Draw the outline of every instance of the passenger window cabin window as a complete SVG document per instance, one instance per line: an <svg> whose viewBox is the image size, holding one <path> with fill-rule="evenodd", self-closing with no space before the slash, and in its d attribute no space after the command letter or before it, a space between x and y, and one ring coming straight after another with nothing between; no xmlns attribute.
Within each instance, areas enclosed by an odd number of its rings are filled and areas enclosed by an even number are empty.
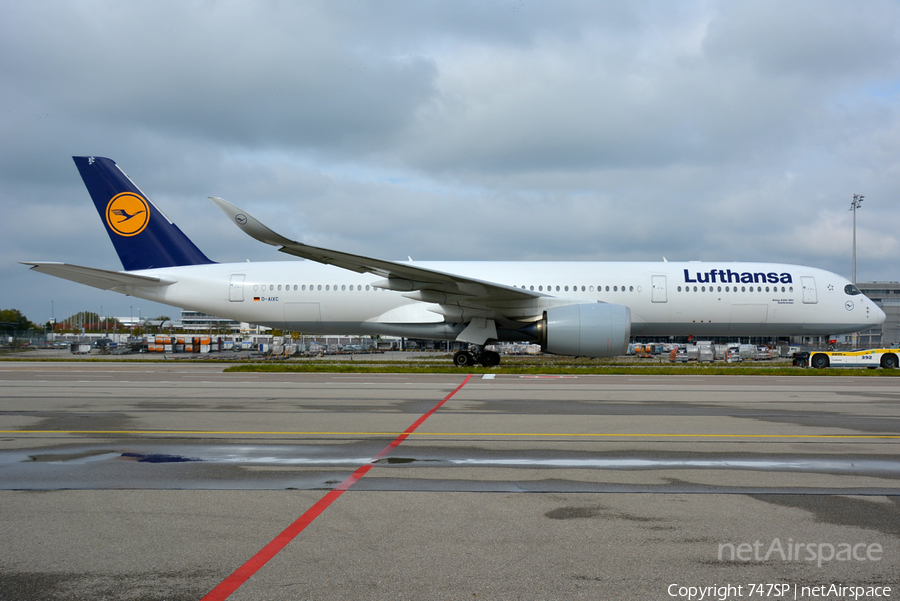
<svg viewBox="0 0 900 601"><path fill-rule="evenodd" d="M629 292L633 292L634 291L634 287L633 286L629 286Z"/></svg>

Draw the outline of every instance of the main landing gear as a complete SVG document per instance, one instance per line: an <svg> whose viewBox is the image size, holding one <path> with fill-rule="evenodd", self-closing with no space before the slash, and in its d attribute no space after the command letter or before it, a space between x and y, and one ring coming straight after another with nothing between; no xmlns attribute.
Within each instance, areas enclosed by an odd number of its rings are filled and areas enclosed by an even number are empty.
<svg viewBox="0 0 900 601"><path fill-rule="evenodd" d="M454 364L458 367L466 367L479 363L485 367L492 367L498 365L501 359L498 352L484 350L483 346L478 348L477 346L469 350L462 350L455 353L453 358Z"/></svg>

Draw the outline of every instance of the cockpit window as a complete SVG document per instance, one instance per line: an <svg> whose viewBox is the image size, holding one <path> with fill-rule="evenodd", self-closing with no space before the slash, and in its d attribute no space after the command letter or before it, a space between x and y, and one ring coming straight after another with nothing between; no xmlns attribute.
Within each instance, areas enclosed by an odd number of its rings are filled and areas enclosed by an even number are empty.
<svg viewBox="0 0 900 601"><path fill-rule="evenodd" d="M845 293L852 296L854 295L858 295L862 294L861 292L855 285L851 284L847 284L844 289Z"/></svg>

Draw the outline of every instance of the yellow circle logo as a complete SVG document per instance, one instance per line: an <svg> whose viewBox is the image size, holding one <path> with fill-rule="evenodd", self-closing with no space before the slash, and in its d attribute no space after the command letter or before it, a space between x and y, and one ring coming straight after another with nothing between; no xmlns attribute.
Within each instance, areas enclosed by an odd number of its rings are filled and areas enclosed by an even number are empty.
<svg viewBox="0 0 900 601"><path fill-rule="evenodd" d="M138 194L127 192L123 192L113 197L108 204L106 211L106 222L113 231L122 236L132 236L142 233L149 221L149 206L146 200Z"/></svg>

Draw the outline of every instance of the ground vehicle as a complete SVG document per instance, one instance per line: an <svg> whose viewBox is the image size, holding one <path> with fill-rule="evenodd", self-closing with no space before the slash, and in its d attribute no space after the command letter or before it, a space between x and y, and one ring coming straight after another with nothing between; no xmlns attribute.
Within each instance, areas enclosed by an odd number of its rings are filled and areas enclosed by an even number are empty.
<svg viewBox="0 0 900 601"><path fill-rule="evenodd" d="M810 352L808 366L817 368L834 367L865 367L874 368L881 367L890 369L898 367L898 353L900 353L897 349L867 349L869 350L845 351L818 351Z"/></svg>

